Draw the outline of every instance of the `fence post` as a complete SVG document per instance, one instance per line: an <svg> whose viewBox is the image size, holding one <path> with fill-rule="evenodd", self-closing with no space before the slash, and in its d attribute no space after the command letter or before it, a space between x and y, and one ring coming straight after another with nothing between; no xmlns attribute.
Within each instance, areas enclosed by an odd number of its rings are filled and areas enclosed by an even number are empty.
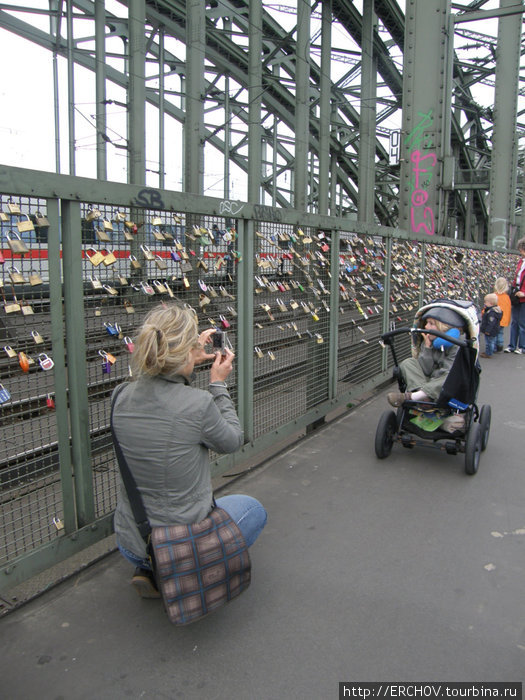
<svg viewBox="0 0 525 700"><path fill-rule="evenodd" d="M63 506L63 522L66 533L72 533L76 528L76 513L74 495L70 445L69 440L68 402L66 376L64 333L62 282L59 215L58 199L47 200L47 214L51 225L48 230L48 264L52 353L54 364L55 410L56 414L58 453Z"/></svg>
<svg viewBox="0 0 525 700"><path fill-rule="evenodd" d="M237 345L238 355L237 359L238 405L239 417L244 430L245 442L251 442L254 437L254 408L253 404L254 388L254 366L253 357L254 353L253 314L254 279L254 255L255 221L239 219L237 223L238 241L238 249L241 256L241 261L238 265L237 284L237 311L238 315L237 336Z"/></svg>
<svg viewBox="0 0 525 700"><path fill-rule="evenodd" d="M74 480L78 526L81 527L95 520L94 495L92 474L90 440L90 418L87 383L84 303L83 290L81 228L80 203L62 199L62 237L64 280L64 297L70 414L70 418Z"/></svg>

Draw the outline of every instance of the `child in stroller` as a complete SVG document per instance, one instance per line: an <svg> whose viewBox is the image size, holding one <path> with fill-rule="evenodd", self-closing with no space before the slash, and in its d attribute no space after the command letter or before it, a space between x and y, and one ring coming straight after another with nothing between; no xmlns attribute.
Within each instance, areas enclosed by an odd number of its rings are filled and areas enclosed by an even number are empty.
<svg viewBox="0 0 525 700"><path fill-rule="evenodd" d="M480 452L487 446L490 424L490 406L483 406L479 412L476 402L480 370L478 359L479 328L478 311L472 302L461 300L438 299L417 310L413 328L398 328L382 335L383 342L391 348L394 361L394 377L398 380L399 392L389 392L387 399L397 410L397 414L390 410L383 413L377 428L375 446L377 457L382 458L389 456L394 441L399 441L405 447L411 448L418 444L443 449L450 453L465 452L465 472L475 474L478 468ZM393 341L394 337L404 333L411 334L412 356L398 365Z"/></svg>

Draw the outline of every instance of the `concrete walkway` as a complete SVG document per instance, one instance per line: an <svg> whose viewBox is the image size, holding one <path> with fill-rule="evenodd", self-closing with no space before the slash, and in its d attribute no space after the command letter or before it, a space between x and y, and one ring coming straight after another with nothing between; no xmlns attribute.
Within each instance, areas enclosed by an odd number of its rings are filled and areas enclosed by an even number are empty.
<svg viewBox="0 0 525 700"><path fill-rule="evenodd" d="M477 475L464 475L464 456L423 449L407 450L396 444L388 460L376 460L373 443L378 417L386 407L386 390L237 483L234 489L258 497L269 511L268 525L252 550L253 581L249 590L235 602L191 627L179 629L170 626L159 601L139 600L129 584L132 568L115 553L0 620L0 697L46 700L189 699L337 699L339 681L525 681L525 356L501 354L484 362L478 404L492 404L492 432Z"/></svg>

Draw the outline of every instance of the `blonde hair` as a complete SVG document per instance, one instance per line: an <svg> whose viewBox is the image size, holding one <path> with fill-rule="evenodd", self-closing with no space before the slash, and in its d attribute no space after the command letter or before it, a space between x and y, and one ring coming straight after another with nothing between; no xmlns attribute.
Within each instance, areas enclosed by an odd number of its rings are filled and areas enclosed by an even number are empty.
<svg viewBox="0 0 525 700"><path fill-rule="evenodd" d="M491 304L496 307L498 303L498 299L497 294L492 293L488 293L484 298L484 303L487 304Z"/></svg>
<svg viewBox="0 0 525 700"><path fill-rule="evenodd" d="M441 321L430 316L423 320L426 328L426 322L431 319L434 323L437 330L443 333L447 333L445 332L449 330L454 326L447 324Z"/></svg>
<svg viewBox="0 0 525 700"><path fill-rule="evenodd" d="M135 341L135 346L131 359L132 378L136 379L143 375L155 376L161 374L169 375L178 373L188 363L191 350L198 345L198 330L196 312L190 307L176 303L158 305L148 313L143 322Z"/></svg>
<svg viewBox="0 0 525 700"><path fill-rule="evenodd" d="M507 292L509 288L508 282L504 277L500 277L496 279L494 286L494 290L496 294L503 294Z"/></svg>

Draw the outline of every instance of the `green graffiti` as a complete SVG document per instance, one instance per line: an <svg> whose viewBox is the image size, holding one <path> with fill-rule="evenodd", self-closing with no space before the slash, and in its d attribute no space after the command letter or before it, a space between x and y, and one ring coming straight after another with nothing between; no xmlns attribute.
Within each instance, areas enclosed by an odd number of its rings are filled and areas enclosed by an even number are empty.
<svg viewBox="0 0 525 700"><path fill-rule="evenodd" d="M417 125L413 128L406 138L404 144L412 148L432 148L433 146L431 142L424 145L422 143L424 130L433 124L432 109L426 114L418 111L418 116L421 118Z"/></svg>

